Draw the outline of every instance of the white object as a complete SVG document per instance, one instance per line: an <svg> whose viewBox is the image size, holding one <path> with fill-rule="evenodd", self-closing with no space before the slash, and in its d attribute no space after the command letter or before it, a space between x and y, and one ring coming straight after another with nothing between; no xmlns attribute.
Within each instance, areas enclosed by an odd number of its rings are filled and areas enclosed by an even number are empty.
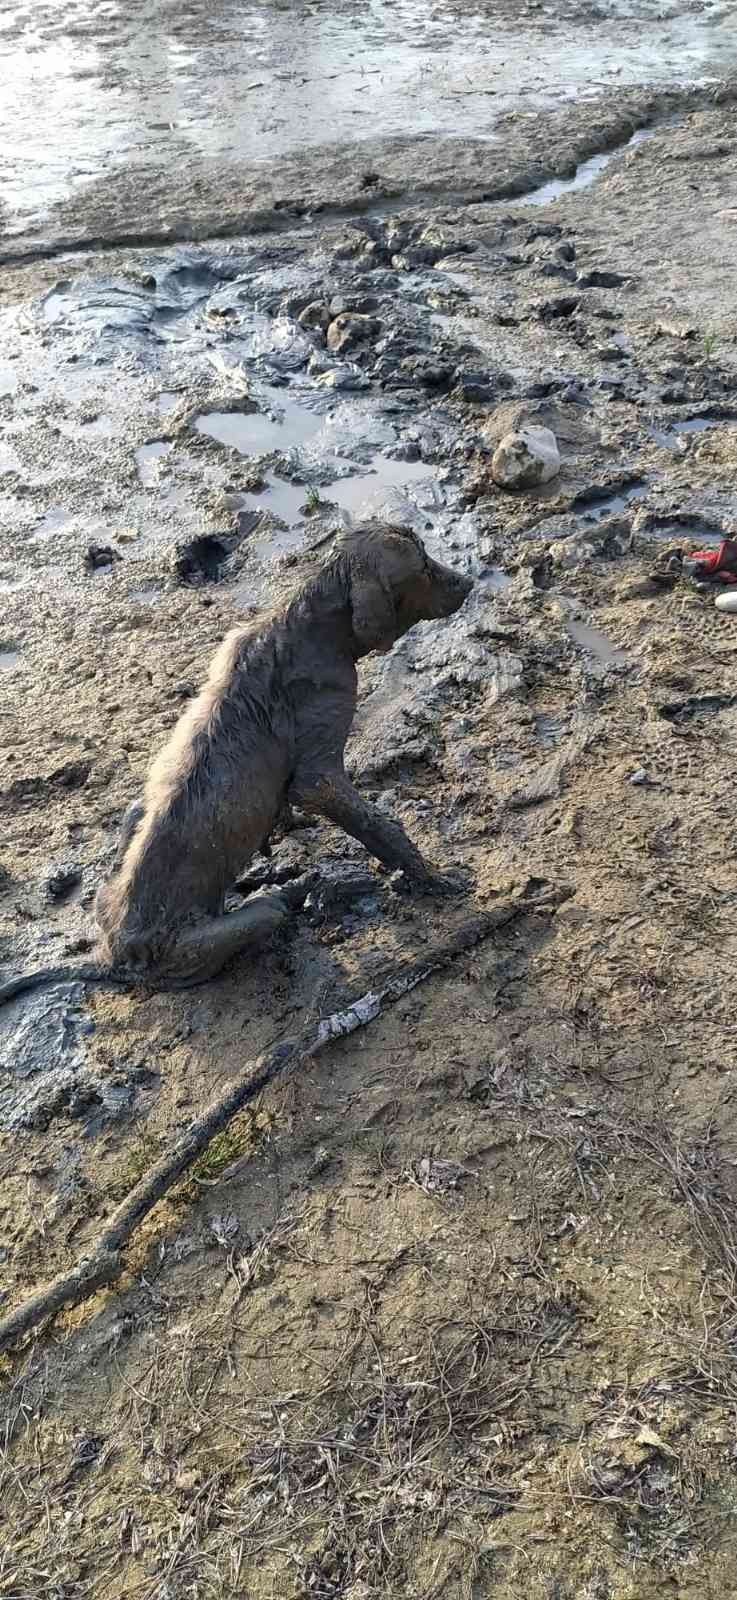
<svg viewBox="0 0 737 1600"><path fill-rule="evenodd" d="M543 427L525 426L504 436L497 448L492 459L492 477L499 486L508 489L521 489L537 487L549 481L558 474L561 464L559 449L555 435L550 429Z"/></svg>
<svg viewBox="0 0 737 1600"><path fill-rule="evenodd" d="M716 601L716 606L720 611L731 614L737 613L737 586L724 593L717 596Z"/></svg>

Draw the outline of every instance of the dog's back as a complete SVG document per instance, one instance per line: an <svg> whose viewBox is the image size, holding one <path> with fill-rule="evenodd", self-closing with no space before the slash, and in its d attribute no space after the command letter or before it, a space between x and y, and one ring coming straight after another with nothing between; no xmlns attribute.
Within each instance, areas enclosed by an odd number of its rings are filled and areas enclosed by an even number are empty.
<svg viewBox="0 0 737 1600"><path fill-rule="evenodd" d="M273 616L262 619L253 627L238 627L228 635L215 656L206 685L181 718L168 744L150 769L145 788L143 814L121 862L98 893L96 911L106 957L115 964L146 967L159 962L184 921L219 913L226 890L272 829L289 781L293 740L292 713L282 680L278 624Z"/></svg>

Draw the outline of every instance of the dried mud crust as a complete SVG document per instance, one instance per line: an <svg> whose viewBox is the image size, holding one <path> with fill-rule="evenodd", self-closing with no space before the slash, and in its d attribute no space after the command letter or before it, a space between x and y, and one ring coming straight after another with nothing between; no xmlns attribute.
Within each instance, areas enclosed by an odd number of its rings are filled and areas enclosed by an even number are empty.
<svg viewBox="0 0 737 1600"><path fill-rule="evenodd" d="M517 220L489 209L428 219L474 249L450 262L469 298L452 309L449 342L469 341L514 382L482 406L443 396L470 448L448 460L492 560L513 580L470 614L453 669L419 641L406 676L370 664L352 758L361 784L397 813L430 856L472 868L480 904L525 875L569 882L576 893L551 919L529 917L274 1093L236 1125L140 1231L124 1282L2 1362L0 1594L16 1597L315 1596L568 1600L720 1599L734 1590L736 1284L733 958L734 954L732 624L688 584L651 582L663 545L734 527L734 323L725 285L734 269L732 134L718 110L635 151L591 192ZM154 605L128 593L162 577L155 540L140 564L82 577L75 544L33 548L34 606L9 589L1 649L19 652L2 710L0 917L5 964L44 959L85 935L85 900L148 761L237 608L232 585L163 588ZM262 1046L448 928L464 909L398 899L376 874L376 894L351 913L301 921L289 942L192 996L77 996L83 1065L39 1122L0 1135L2 1305L13 1303L82 1253L103 1216L177 1132ZM541 406L564 446L561 483L542 499L496 494L487 473L494 436L514 406ZM362 858L322 828L287 835L276 861ZM721 414L682 451L658 445L651 432L699 408ZM27 466L27 495L5 480L17 528L0 550L10 570L22 559L17 504L57 497L58 481L40 487ZM625 281L588 289L546 271L562 241L575 245L575 272L610 271ZM602 525L579 518L607 484L645 489ZM85 517L99 488L101 456L80 454L74 506ZM131 491L117 447L106 444L106 494L121 509ZM245 568L259 604L300 570ZM524 392L566 370L584 395ZM298 253L334 240L329 230L295 236ZM60 862L83 873L60 898ZM574 312L550 316L552 300L573 294ZM36 467L54 472L53 445Z"/></svg>

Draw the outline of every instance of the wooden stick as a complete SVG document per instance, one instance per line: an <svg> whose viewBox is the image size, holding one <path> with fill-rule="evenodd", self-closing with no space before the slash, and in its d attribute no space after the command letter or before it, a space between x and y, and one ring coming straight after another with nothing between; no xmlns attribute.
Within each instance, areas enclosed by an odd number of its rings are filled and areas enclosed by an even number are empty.
<svg viewBox="0 0 737 1600"><path fill-rule="evenodd" d="M0 1320L0 1351L6 1349L43 1321L64 1308L80 1304L118 1277L124 1266L123 1251L137 1226L231 1119L290 1065L313 1058L327 1043L352 1034L435 973L525 912L552 909L562 898L558 897L509 899L465 922L446 940L430 948L423 957L403 962L378 989L369 991L342 1010L314 1024L300 1034L281 1040L261 1055L188 1129L184 1135L157 1161L114 1211L85 1257Z"/></svg>

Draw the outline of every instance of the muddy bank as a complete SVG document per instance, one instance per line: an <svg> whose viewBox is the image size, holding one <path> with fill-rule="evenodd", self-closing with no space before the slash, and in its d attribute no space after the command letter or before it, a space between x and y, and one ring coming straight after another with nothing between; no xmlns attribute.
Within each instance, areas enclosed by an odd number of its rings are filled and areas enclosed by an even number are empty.
<svg viewBox="0 0 737 1600"><path fill-rule="evenodd" d="M12 6L2 17L0 52L6 83L0 189L6 248L22 251L68 240L198 237L243 225L250 212L270 213L276 204L343 204L362 197L362 180L405 193L431 175L434 186L476 185L481 167L495 187L524 180L537 163L524 132L526 114L563 116L575 106L622 96L623 105L649 85L657 93L696 83L708 94L735 71L735 45L729 17L718 4L664 8L647 0L618 0L616 6L574 5L560 15L534 3L512 13L504 0L487 0L479 7L386 2L244 6L221 0L214 7L196 0L183 11L166 0L136 0L124 9L75 0L61 8L41 2L31 12ZM461 165L454 173L454 145Z"/></svg>
<svg viewBox="0 0 737 1600"><path fill-rule="evenodd" d="M194 157L178 168L140 166L116 169L88 185L74 198L49 208L40 224L7 234L0 248L0 265L20 264L67 253L237 237L268 229L282 232L301 216L372 213L394 203L496 201L532 194L555 179L570 181L591 158L624 150L636 132L666 125L704 103L704 90L649 89L598 96L592 103L576 102L556 112L511 113L493 143L471 137L401 136L355 140L348 146L327 144L266 163L211 163ZM708 98L731 105L735 87L726 81L709 92Z"/></svg>
<svg viewBox="0 0 737 1600"><path fill-rule="evenodd" d="M735 146L731 110L711 107L633 146L590 183L545 205L388 206L367 217L307 220L221 248L138 251L29 271L25 298L3 311L0 688L0 951L5 969L84 951L94 886L150 758L192 693L223 630L312 571L343 521L371 505L412 520L431 545L477 582L452 624L426 626L365 668L350 763L357 781L440 865L470 870L480 905L529 877L565 883L573 892L552 921L533 917L401 1006L357 1047L339 1046L239 1124L145 1229L122 1284L2 1363L2 1496L12 1520L3 1560L13 1594L125 1592L346 1597L532 1595L535 1600L653 1600L666 1586L690 1600L734 1589L734 1175L733 870L724 841L733 809L735 625L685 573L679 557L736 532L737 366L733 304ZM283 944L196 994L149 997L61 991L16 1004L0 1020L1 1295L13 1302L80 1254L108 1209L250 1055L455 925L464 907L406 901L338 831L301 824L256 870L369 868L363 894L310 907ZM561 470L536 493L500 491L491 470L498 441L517 423L554 431Z"/></svg>

